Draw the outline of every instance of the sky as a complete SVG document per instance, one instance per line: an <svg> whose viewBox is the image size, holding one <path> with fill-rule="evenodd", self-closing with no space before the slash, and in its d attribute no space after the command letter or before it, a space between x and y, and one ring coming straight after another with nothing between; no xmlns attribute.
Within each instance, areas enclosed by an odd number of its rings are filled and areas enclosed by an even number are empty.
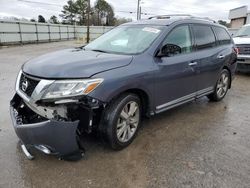
<svg viewBox="0 0 250 188"><path fill-rule="evenodd" d="M215 20L228 20L228 16L229 10L241 6L246 5L250 8L250 0L185 0L141 0L141 4L142 12L149 15L142 15L142 18L146 18L150 16L156 15L169 14L191 14L195 16L207 17L211 18ZM0 0L0 17L9 17L13 16L21 18L25 18L29 19L33 18L37 19L37 15L43 15L45 19L49 19L53 15L59 16L61 12L63 5L66 5L67 0L4 0ZM113 6L115 13L116 17L122 17L131 18L136 21L137 0L105 0ZM30 3L30 1L36 2L49 3L47 4L40 4ZM95 0L91 0L91 4L94 4ZM133 12L132 14L128 12Z"/></svg>

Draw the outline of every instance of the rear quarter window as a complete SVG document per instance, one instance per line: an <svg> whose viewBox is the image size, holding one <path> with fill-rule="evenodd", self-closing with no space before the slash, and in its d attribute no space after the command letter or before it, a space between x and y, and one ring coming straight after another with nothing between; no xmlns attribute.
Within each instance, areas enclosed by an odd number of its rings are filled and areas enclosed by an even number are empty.
<svg viewBox="0 0 250 188"><path fill-rule="evenodd" d="M218 41L220 45L231 44L231 38L227 31L223 28L217 27L215 27L213 28L216 34L217 38Z"/></svg>
<svg viewBox="0 0 250 188"><path fill-rule="evenodd" d="M197 50L201 50L214 47L215 45L216 47L216 41L215 36L210 26L202 25L193 25L193 31L195 39L195 42Z"/></svg>

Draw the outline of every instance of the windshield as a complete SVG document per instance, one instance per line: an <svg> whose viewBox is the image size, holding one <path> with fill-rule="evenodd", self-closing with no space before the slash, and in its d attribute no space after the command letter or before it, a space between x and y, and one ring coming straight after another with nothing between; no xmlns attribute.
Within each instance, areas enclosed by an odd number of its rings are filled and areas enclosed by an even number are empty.
<svg viewBox="0 0 250 188"><path fill-rule="evenodd" d="M129 54L137 54L142 52L148 48L161 32L162 31L162 27L158 26L147 26L143 25L145 26L122 26L115 28L101 36L86 46L85 47L86 50L90 50L104 52L108 53Z"/></svg>
<svg viewBox="0 0 250 188"><path fill-rule="evenodd" d="M246 26L242 27L236 34L236 37L239 37L250 36L250 26Z"/></svg>

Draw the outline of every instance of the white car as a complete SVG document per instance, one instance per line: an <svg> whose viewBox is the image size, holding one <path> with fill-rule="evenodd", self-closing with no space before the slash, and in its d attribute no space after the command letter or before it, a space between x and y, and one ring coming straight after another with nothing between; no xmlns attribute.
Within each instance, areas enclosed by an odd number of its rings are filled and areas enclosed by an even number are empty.
<svg viewBox="0 0 250 188"><path fill-rule="evenodd" d="M238 50L238 65L237 67L238 71L243 72L250 72L250 24L246 25L244 25L236 34L233 39L234 39L234 41Z"/></svg>

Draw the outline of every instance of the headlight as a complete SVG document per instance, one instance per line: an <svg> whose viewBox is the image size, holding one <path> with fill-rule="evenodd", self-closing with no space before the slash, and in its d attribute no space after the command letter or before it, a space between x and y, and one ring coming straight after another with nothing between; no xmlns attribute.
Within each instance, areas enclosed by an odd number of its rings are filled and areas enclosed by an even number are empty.
<svg viewBox="0 0 250 188"><path fill-rule="evenodd" d="M42 97L42 99L47 99L60 98L76 96L82 95L86 95L92 91L99 85L103 82L103 79L87 79L85 80L64 80L54 81L46 90Z"/></svg>

